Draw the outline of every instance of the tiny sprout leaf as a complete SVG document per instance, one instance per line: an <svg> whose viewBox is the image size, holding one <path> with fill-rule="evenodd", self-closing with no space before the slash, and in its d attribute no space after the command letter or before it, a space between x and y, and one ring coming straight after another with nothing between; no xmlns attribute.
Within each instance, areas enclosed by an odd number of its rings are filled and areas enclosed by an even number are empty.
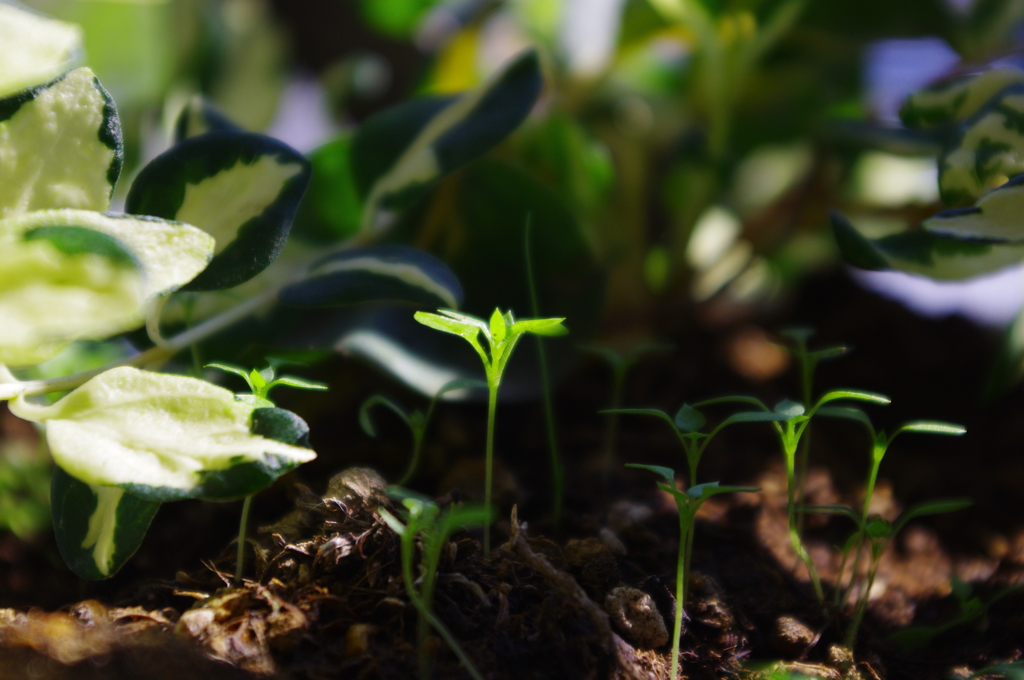
<svg viewBox="0 0 1024 680"><path fill-rule="evenodd" d="M139 547L160 503L141 499L117 487L89 485L73 477L57 465L52 472L50 502L57 545L65 562L75 574L82 578L91 580L107 578L115 574Z"/></svg>
<svg viewBox="0 0 1024 680"><path fill-rule="evenodd" d="M492 314L489 321L489 333L496 343L500 343L504 341L507 335L508 328L506 323L506 319L502 316L501 312L496 308Z"/></svg>
<svg viewBox="0 0 1024 680"><path fill-rule="evenodd" d="M840 357L844 355L850 351L850 348L846 346L833 346L810 352L811 356L815 357L820 360L827 360Z"/></svg>
<svg viewBox="0 0 1024 680"><path fill-rule="evenodd" d="M389 512L382 507L378 507L377 511L382 520L398 535L401 536L405 533L407 527L403 524Z"/></svg>
<svg viewBox="0 0 1024 680"><path fill-rule="evenodd" d="M537 335L554 337L565 335L570 331L562 324L565 318L538 318L536 319L523 319L515 321L512 331L516 334L520 334L525 332Z"/></svg>
<svg viewBox="0 0 1024 680"><path fill-rule="evenodd" d="M966 498L953 498L951 499L940 499L916 504L904 512L898 519L896 525L896 530L899 531L909 520L919 517L956 511L967 508L973 504L973 500Z"/></svg>
<svg viewBox="0 0 1024 680"><path fill-rule="evenodd" d="M853 407L835 406L826 406L818 409L816 414L828 417L834 417L857 421L863 424L867 427L873 438L875 432L874 427L869 417L861 410Z"/></svg>
<svg viewBox="0 0 1024 680"><path fill-rule="evenodd" d="M268 390L278 385L282 385L300 389L319 391L325 391L329 389L328 385L322 382L309 380L292 376L281 376L273 380L269 385Z"/></svg>
<svg viewBox="0 0 1024 680"><path fill-rule="evenodd" d="M755 487L733 486L723 486L716 482L710 482L694 486L687 490L687 493L690 497L705 500L715 495L726 493L753 492L759 492L760 488Z"/></svg>
<svg viewBox="0 0 1024 680"><path fill-rule="evenodd" d="M370 417L370 412L373 406L378 405L384 406L392 411L402 419L406 424L411 426L410 419L405 409L390 399L382 395L374 395L364 401L359 411L359 422L362 429L368 436L376 438L376 430Z"/></svg>
<svg viewBox="0 0 1024 680"><path fill-rule="evenodd" d="M891 403L890 399L884 395L872 392L856 390L847 390L842 389L830 391L817 400L819 406L829 402L841 399L849 399L884 405Z"/></svg>
<svg viewBox="0 0 1024 680"><path fill-rule="evenodd" d="M258 408L271 408L275 406L273 402L266 398L255 394L235 394L235 400Z"/></svg>
<svg viewBox="0 0 1024 680"><path fill-rule="evenodd" d="M250 373L239 367L231 364L216 362L213 363L205 364L203 368L212 368L233 374L243 378L253 393L257 392L257 389L251 378Z"/></svg>
<svg viewBox="0 0 1024 680"><path fill-rule="evenodd" d="M698 432L706 424L706 419L702 413L688 404L684 404L677 413L674 420L675 424L682 433L693 433Z"/></svg>
<svg viewBox="0 0 1024 680"><path fill-rule="evenodd" d="M265 395L268 379L272 379L273 373L273 369L263 369L269 371L270 377L265 376L263 372L253 368L249 374L249 381L253 394L262 396Z"/></svg>
<svg viewBox="0 0 1024 680"><path fill-rule="evenodd" d="M738 423L765 422L781 422L791 420L794 416L787 413L754 411L749 412L742 412L731 415L723 421L722 426Z"/></svg>
<svg viewBox="0 0 1024 680"><path fill-rule="evenodd" d="M972 591L972 586L954 574L952 575L950 585L952 594L959 600L962 602L966 602L971 595Z"/></svg>
<svg viewBox="0 0 1024 680"><path fill-rule="evenodd" d="M959 436L966 433L966 428L960 425L955 424L942 421L926 421L925 420L908 422L900 426L897 432L912 432Z"/></svg>
<svg viewBox="0 0 1024 680"><path fill-rule="evenodd" d="M889 537L895 533L893 525L887 520L881 517L876 517L868 521L864 529L866 534L870 537L876 539Z"/></svg>
<svg viewBox="0 0 1024 680"><path fill-rule="evenodd" d="M625 467L627 467L646 470L659 475L669 482L669 484L674 485L675 481L675 471L670 468L661 466L641 464L626 464Z"/></svg>
<svg viewBox="0 0 1024 680"><path fill-rule="evenodd" d="M786 399L784 399L775 405L773 411L778 414L784 415L791 419L803 415L806 410L804 405L798 402Z"/></svg>
<svg viewBox="0 0 1024 680"><path fill-rule="evenodd" d="M841 505L811 505L809 506L798 506L795 511L800 512L818 514L826 514L841 515L849 518L859 527L861 523L861 516L850 507Z"/></svg>
<svg viewBox="0 0 1024 680"><path fill-rule="evenodd" d="M782 336L790 339L798 343L804 343L814 335L815 329L808 326L796 326L784 328L779 331Z"/></svg>

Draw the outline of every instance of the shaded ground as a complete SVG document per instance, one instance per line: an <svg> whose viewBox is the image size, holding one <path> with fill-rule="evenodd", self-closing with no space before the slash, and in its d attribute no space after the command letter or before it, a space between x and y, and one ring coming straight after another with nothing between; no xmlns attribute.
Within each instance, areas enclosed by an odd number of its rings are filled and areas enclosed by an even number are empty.
<svg viewBox="0 0 1024 680"><path fill-rule="evenodd" d="M1024 593L1005 594L974 620L943 633L922 649L904 650L886 639L909 624L936 625L958 614L949 579L956 573L983 603L1024 580L1024 473L1021 389L983 409L976 398L997 339L960 320L924 321L836 276L809 283L789 308L727 324L713 323L723 310L705 309L700 323L677 316L658 320L653 331L677 344L677 351L641 362L628 382L624 404L675 410L683 402L724 394L756 394L768 403L796 395L794 375L764 333L792 321L817 326L816 344L849 343L856 351L820 367L818 386L865 388L892 396L892 406L870 412L882 429L920 417L961 422L969 428L966 438L902 437L885 460L873 509L890 518L915 502L936 497L971 496L976 504L966 511L914 522L884 558L852 668L835 654L848 618L816 604L785 535L785 481L776 442L767 427L733 426L712 444L700 469L703 479L760 486L763 493L721 497L705 506L698 527L683 647L683 671L690 678L733 677L758 662L787 661L805 673L827 677L939 679L1024 656ZM49 537L25 544L9 536L0 538L0 604L14 608L0 614L0 677L91 678L177 677L415 678L415 613L401 586L398 539L374 511L388 502L368 472L331 479L338 469L370 462L389 478L404 468L408 437L394 424L380 441L360 433L354 414L370 388L415 399L361 368L337 362L330 399L300 394L290 407L309 418L320 459L258 498L252 581L231 589L237 504L178 503L164 506L138 556L111 582L81 585L61 564ZM678 524L671 498L656 491L651 474L617 468L606 487L599 465L604 424L594 412L607 405L608 373L598 363L584 363L556 395L569 483L562 532L555 532L548 518L549 478L541 415L535 405L503 405L497 419L504 505L493 554L483 557L476 535L457 534L444 553L434 608L488 678L664 678L668 672L668 643L649 627L658 618L670 631ZM482 406L440 408L417 487L449 500L453 486L473 496L484 426ZM867 436L849 423L816 424L808 501L858 503L867 467ZM623 417L617 450L622 461L682 467L678 444L663 422ZM832 549L850 529L841 521L810 517L809 546L827 582L839 562ZM436 679L467 677L440 639L432 646ZM609 594L621 587L653 604L647 612L606 606ZM514 533L509 512L513 501L529 527Z"/></svg>

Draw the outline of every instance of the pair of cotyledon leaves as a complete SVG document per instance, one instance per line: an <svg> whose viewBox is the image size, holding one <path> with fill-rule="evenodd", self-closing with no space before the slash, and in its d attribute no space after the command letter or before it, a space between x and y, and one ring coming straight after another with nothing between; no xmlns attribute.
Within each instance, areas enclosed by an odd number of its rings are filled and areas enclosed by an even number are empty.
<svg viewBox="0 0 1024 680"><path fill-rule="evenodd" d="M280 250L309 175L309 163L278 141L236 129L207 108L189 109L178 124L180 143L142 170L129 192L126 209L146 217L104 214L122 162L120 132L113 103L88 69L75 69L49 83L17 93L0 102L0 161L11 180L0 191L0 233L8 266L0 269L0 303L11 330L0 338L1 363L30 364L47 358L73 339L105 337L141 325L149 301L180 288L201 291L236 286L269 265ZM41 409L21 400L12 406L22 416L48 423L53 454L61 466L54 478L53 509L60 546L68 562L80 575L93 578L111 575L135 551L159 502L189 497L225 499L248 495L314 454L302 446L306 425L292 413L239 404L230 393L203 382L121 368L104 373L53 406ZM535 55L527 54L484 88L440 107L403 152L368 185L367 216L398 204L395 195L409 195L494 145L524 118L539 91L540 78ZM381 299L404 299L427 304L457 305L460 295L457 281L439 261L407 248L369 248L341 252L313 266L306 279L283 289L279 298L290 304L321 306ZM507 97L523 100L510 116L493 116ZM0 33L8 30L7 6L0 6ZM175 441L189 441L189 452L175 449Z"/></svg>
<svg viewBox="0 0 1024 680"><path fill-rule="evenodd" d="M1024 71L1013 68L1000 68L948 80L911 95L901 111L902 120L909 126L929 132L945 142L939 162L939 185L941 197L951 208L926 219L921 228L873 239L866 238L843 216L834 212L831 223L842 254L852 265L869 270L895 269L939 279L957 280L985 274L1019 263L1024 257L1024 219L1020 218L1024 207L1024 169Z"/></svg>

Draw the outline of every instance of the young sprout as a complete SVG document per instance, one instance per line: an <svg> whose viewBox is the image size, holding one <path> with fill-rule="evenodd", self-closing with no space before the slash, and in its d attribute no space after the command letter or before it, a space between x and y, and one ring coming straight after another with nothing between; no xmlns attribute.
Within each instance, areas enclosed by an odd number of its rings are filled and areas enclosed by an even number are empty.
<svg viewBox="0 0 1024 680"><path fill-rule="evenodd" d="M694 520L699 509L708 498L722 493L745 492L756 492L761 489L753 487L720 486L718 482L711 482L693 486L684 492L678 490L675 485L675 470L666 467L640 464L629 464L625 466L650 471L664 478L665 482L659 481L656 486L672 495L678 507L680 534L677 562L674 622L672 640L670 680L674 680L678 677L679 667L679 653L682 619L687 591L687 584L692 554Z"/></svg>
<svg viewBox="0 0 1024 680"><path fill-rule="evenodd" d="M764 413L773 413L783 417L769 419L777 434L783 451L787 476L787 510L790 539L796 553L806 567L815 593L820 601L824 601L824 593L815 567L801 539L798 521L798 501L795 481L797 451L812 417L826 404L839 400L854 400L886 405L891 401L885 396L871 392L841 389L831 391L819 398L809 410L802 404L784 399L771 410L755 397L733 396L716 398L700 402L695 406L701 406L722 403L744 403L756 406Z"/></svg>
<svg viewBox="0 0 1024 680"><path fill-rule="evenodd" d="M489 393L485 470L485 506L490 508L492 491L494 424L498 392L505 367L517 342L526 333L547 336L560 336L569 332L562 324L565 318L539 318L515 320L511 311L502 314L496 307L488 322L476 317L442 309L439 314L424 312L416 312L414 317L418 322L440 331L460 336L470 343L482 361ZM490 541L490 530L488 525L484 532L484 552L489 555ZM479 339L482 334L486 342L486 350Z"/></svg>
<svg viewBox="0 0 1024 680"><path fill-rule="evenodd" d="M582 345L581 348L602 358L610 366L612 377L611 402L608 409L602 412L611 414L607 421L605 436L605 445L603 471L606 484L610 476L613 463L618 430L619 415L626 377L629 371L644 355L672 350L672 345L665 343L643 342L633 347L629 352L621 353L610 347L593 345Z"/></svg>
<svg viewBox="0 0 1024 680"><path fill-rule="evenodd" d="M783 329L779 334L792 341L793 345L782 345L797 359L800 369L802 403L808 404L813 402L813 378L819 361L841 357L850 350L844 346L833 346L813 351L808 350L807 341L814 333L813 328L800 326ZM808 424L797 454L795 481L796 497L802 501L805 495L807 471L811 441L811 425ZM802 515L797 517L798 531L802 532Z"/></svg>
<svg viewBox="0 0 1024 680"><path fill-rule="evenodd" d="M905 432L911 432L952 436L959 436L965 433L966 429L960 425L939 421L915 421L904 423L889 436L883 431L876 432L870 419L862 410L852 407L836 406L819 409L819 415L843 418L858 422L865 426L871 439L872 450L864 498L858 522L859 526L867 526L870 504L877 480L878 471L888 449L897 436ZM850 549L844 551L836 583L834 604L839 607L848 599L858 572L866 537L860 534L855 545L844 546ZM854 560L848 586L844 589L842 585L843 573L850 550L854 550Z"/></svg>
<svg viewBox="0 0 1024 680"><path fill-rule="evenodd" d="M687 460L689 473L688 482L691 487L697 485L697 468L707 446L718 433L728 425L743 422L762 422L784 420L788 418L787 414L760 411L742 412L734 414L725 419L709 433L699 432L706 422L705 416L693 406L685 403L677 412L673 420L662 410L643 408L615 409L602 410L598 413L611 415L626 414L645 415L657 417L667 422L681 443Z"/></svg>
<svg viewBox="0 0 1024 680"><path fill-rule="evenodd" d="M224 363L211 363L204 366L208 368L213 368L240 376L245 380L250 389L251 394L235 394L235 400L250 404L260 408L274 408L275 404L268 397L270 390L280 384L300 389L313 390L327 390L328 386L323 383L285 375L278 376L276 372L283 362L270 360L269 365L262 370L252 369L248 372L240 367ZM235 581L242 582L242 576L248 519L252 498L251 494L244 499L240 520L236 564Z"/></svg>
<svg viewBox="0 0 1024 680"><path fill-rule="evenodd" d="M389 409L397 415L409 428L413 439L413 449L408 468L395 485L401 487L407 485L415 473L422 450L423 440L432 415L437 403L444 394L453 391L486 385L480 381L469 379L453 379L445 384L434 394L425 413L418 409L408 412L401 406L392 400L382 395L376 394L368 398L362 405L359 412L359 422L364 432L372 437L376 437L376 430L370 417L370 412L374 405L380 405Z"/></svg>
<svg viewBox="0 0 1024 680"><path fill-rule="evenodd" d="M404 524L384 508L378 508L379 515L401 539L401 559L403 580L408 597L417 611L417 634L420 680L428 680L431 674L431 661L426 644L429 628L433 627L449 646L474 680L483 680L482 676L448 629L431 611L438 568L443 550L451 535L461 529L489 525L492 520L490 508L452 505L443 512L434 502L411 496L401 500L407 511ZM413 565L417 537L422 541L420 579L414 578Z"/></svg>
<svg viewBox="0 0 1024 680"><path fill-rule="evenodd" d="M843 515L853 520L857 528L855 533L847 543L847 551L851 548L853 543L868 546L869 564L867 575L859 596L852 620L847 630L845 644L848 649L853 649L858 629L866 611L868 600L877 572L881 557L894 538L912 518L955 511L971 506L972 500L963 498L956 498L922 502L915 505L903 513L894 523L879 516L869 516L865 522L857 511L846 506L833 505L823 506L808 506L802 510L809 512L816 512ZM851 587L855 575L851 574Z"/></svg>

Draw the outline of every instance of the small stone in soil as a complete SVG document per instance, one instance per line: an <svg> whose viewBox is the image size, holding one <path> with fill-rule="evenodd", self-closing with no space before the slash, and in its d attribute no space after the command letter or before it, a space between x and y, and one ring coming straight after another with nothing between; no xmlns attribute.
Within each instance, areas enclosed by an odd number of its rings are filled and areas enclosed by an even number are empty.
<svg viewBox="0 0 1024 680"><path fill-rule="evenodd" d="M605 608L615 626L626 640L636 647L649 649L662 646L668 643L669 635L663 619L650 595L638 589L626 586L613 588L605 600Z"/></svg>

